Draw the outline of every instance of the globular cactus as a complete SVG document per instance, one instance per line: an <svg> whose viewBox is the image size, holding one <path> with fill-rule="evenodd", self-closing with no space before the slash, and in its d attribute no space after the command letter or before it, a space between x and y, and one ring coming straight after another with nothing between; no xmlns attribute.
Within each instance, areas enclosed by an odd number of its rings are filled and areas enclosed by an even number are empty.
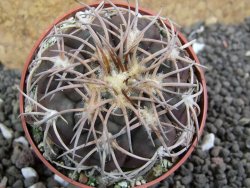
<svg viewBox="0 0 250 188"><path fill-rule="evenodd" d="M102 179L101 183L107 185L124 179L130 181L149 172L152 167L164 160L176 160L182 153L186 151L199 127L197 116L200 114L199 97L202 92L202 87L195 75L195 67L201 66L190 58L185 49L193 43L182 44L171 22L169 29L164 23L165 19L158 14L157 16L142 15L138 12L138 2L135 9L119 7L108 0L102 2L95 8L87 6L86 10L78 12L71 17L57 24L43 40L30 66L26 81L25 102L25 112L22 114L30 125L41 128L43 132L43 145L48 144L47 139L61 149L61 153L57 155L57 160L66 155L71 162L73 166L59 165L75 172L86 171L96 171L93 175ZM50 162L60 165L55 160Z"/></svg>

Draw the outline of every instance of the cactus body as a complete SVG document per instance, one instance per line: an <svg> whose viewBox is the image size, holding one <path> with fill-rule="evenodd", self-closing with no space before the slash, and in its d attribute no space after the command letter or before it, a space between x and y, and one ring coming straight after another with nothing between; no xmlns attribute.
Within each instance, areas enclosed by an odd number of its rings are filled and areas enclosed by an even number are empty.
<svg viewBox="0 0 250 188"><path fill-rule="evenodd" d="M164 19L158 15L154 16L141 15L138 11L138 4L135 10L118 7L108 1L109 6L104 7L104 1L97 8L89 7L86 11L78 12L70 18L56 25L41 43L37 53L30 65L27 79L25 111L25 115L32 126L40 127L44 135L43 142L46 146L48 139L60 149L59 159L66 156L72 161L72 166L62 166L75 172L86 171L95 171L95 175L101 177L104 184L110 184L124 179L131 181L142 175L146 174L156 164L166 159L170 161L185 152L192 140L195 133L199 126L197 118L200 110L198 104L202 88L195 75L194 70L197 65L188 55L185 49L189 44L182 44L179 39L172 23L169 29L164 23Z"/></svg>

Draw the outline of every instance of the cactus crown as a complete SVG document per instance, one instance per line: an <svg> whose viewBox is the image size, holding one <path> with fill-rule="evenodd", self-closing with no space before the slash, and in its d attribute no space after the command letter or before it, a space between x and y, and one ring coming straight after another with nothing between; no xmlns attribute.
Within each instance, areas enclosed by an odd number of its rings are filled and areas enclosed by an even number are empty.
<svg viewBox="0 0 250 188"><path fill-rule="evenodd" d="M42 42L29 68L29 73L27 77L26 93L22 93L26 98L24 115L27 122L33 126L38 127L43 131L43 145L54 145L59 148L60 152L56 154L57 160L65 156L71 161L70 166L56 162L50 158L51 162L59 166L77 173L82 171L89 172L92 176L101 177L100 184L110 184L125 179L131 181L139 176L145 175L154 165L167 159L172 162L188 148L199 125L197 117L201 111L197 103L202 92L202 87L195 76L194 67L200 66L193 61L185 50L192 42L185 44L181 43L171 21L169 29L164 23L165 18L158 16L141 15L138 11L138 4L136 0L136 9L118 7L110 1L101 2L97 8L87 6L86 10L78 12L71 17L57 24L50 32ZM54 147L49 147L52 151Z"/></svg>

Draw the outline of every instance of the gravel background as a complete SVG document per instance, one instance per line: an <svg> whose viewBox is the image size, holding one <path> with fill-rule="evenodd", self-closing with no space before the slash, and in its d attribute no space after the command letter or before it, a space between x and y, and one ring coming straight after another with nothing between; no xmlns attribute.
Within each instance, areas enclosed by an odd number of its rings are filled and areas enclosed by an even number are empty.
<svg viewBox="0 0 250 188"><path fill-rule="evenodd" d="M205 48L201 51L199 55L201 63L207 66L206 77L208 86L209 102L207 124L202 138L209 133L213 133L215 137L214 147L208 151L203 151L200 147L202 140L186 163L169 178L155 187L167 188L172 187L178 188L185 187L229 187L250 187L250 80L250 17L241 24L232 26L226 26L218 24L204 27L203 23L199 23L189 28L183 30L187 35L189 40L197 38L199 43L205 44ZM17 143L12 140L24 135L18 116L19 110L17 96L17 90L14 85L19 84L20 72L13 70L7 70L0 64L0 123L13 130L13 139L6 140L0 132L0 185L10 188L17 188L28 187L35 184L32 188L57 187L65 187L54 180L53 174L38 160L30 149L25 144ZM20 170L25 167L33 167L37 173L37 177L27 178L25 180ZM74 187L70 185L66 187Z"/></svg>

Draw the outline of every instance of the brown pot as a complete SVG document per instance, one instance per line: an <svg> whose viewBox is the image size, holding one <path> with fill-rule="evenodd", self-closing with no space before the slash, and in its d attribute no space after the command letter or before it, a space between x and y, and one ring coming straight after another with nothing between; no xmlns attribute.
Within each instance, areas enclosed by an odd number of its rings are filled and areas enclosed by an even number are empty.
<svg viewBox="0 0 250 188"><path fill-rule="evenodd" d="M40 44L45 37L51 30L53 26L75 14L76 12L81 11L87 8L82 6L69 11L62 16L55 20L48 28L40 37L36 42L33 48L32 48L24 66L22 73L20 86L21 90L25 92L25 81L27 74L29 65L35 56ZM22 126L24 130L26 137L33 149L36 154L40 159L51 171L59 176L69 183L73 184L78 187L85 188L90 188L90 186L85 185L75 181L66 176L60 172L48 161L44 157L34 142L27 127L26 121L22 115L21 122L22 120ZM199 131L199 135L201 135L204 128L207 115L208 100L207 95L207 90L205 78L204 73L200 68L196 68L195 72L197 77L203 88L203 93L202 93L200 102L201 112L199 116L199 125L200 123ZM197 144L198 140L196 136L193 140L192 144L180 160L169 169L166 173L154 180L138 187L145 188L156 184L165 179L177 170L187 159L191 154ZM200 64L198 58L190 46L186 49L191 59ZM24 97L21 93L19 97L20 103L20 113L24 113ZM140 13L146 15L155 15L153 12L142 8L138 8ZM187 43L187 39L179 32L175 29L177 31L179 39L183 44ZM118 2L113 4L117 6L126 8L129 6L125 3ZM89 5L93 7L97 7L99 3L97 2ZM166 26L170 28L170 24L166 21L165 22ZM130 5L132 10L136 10L134 5ZM109 3L104 6L109 7Z"/></svg>

